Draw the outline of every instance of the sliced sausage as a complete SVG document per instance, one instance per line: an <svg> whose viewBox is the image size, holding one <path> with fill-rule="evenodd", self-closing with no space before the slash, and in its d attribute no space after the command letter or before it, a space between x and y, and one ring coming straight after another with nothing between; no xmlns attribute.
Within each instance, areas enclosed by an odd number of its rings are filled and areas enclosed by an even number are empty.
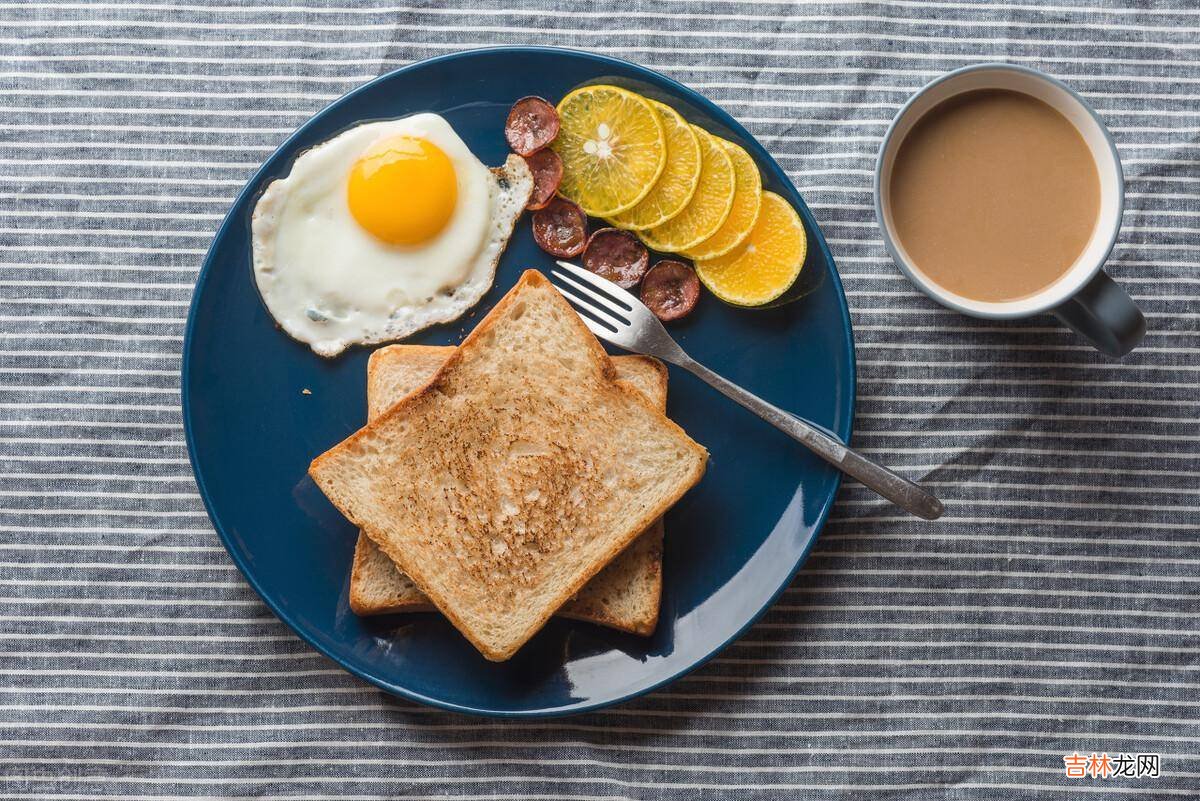
<svg viewBox="0 0 1200 801"><path fill-rule="evenodd" d="M545 99L533 95L518 100L510 110L505 127L505 137L511 149L519 155L529 156L540 150L553 141L559 132L560 122L556 109Z"/></svg>
<svg viewBox="0 0 1200 801"><path fill-rule="evenodd" d="M694 270L685 263L672 260L664 260L655 264L646 274L641 286L641 300L660 320L667 321L676 320L689 314L696 305L700 292L700 283Z"/></svg>
<svg viewBox="0 0 1200 801"><path fill-rule="evenodd" d="M633 288L642 280L649 266L649 253L646 247L630 232L614 228L604 228L594 232L590 237L582 258L583 266L590 271L615 283L625 289Z"/></svg>
<svg viewBox="0 0 1200 801"><path fill-rule="evenodd" d="M525 158L534 179L534 187L526 208L536 210L544 208L555 195L563 177L563 163L558 154L553 150L545 148Z"/></svg>
<svg viewBox="0 0 1200 801"><path fill-rule="evenodd" d="M532 222L535 241L546 252L561 258L571 258L583 252L587 242L586 216L579 206L561 197L555 197L544 208L534 212Z"/></svg>

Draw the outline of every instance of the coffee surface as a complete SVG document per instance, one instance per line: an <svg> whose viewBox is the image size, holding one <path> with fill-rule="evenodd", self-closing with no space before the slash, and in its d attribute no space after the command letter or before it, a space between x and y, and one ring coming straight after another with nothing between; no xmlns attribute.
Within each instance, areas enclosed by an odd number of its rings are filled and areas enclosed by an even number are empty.
<svg viewBox="0 0 1200 801"><path fill-rule="evenodd" d="M1100 186L1096 165L1080 133L1060 112L1034 97L1009 90L977 90L955 96L936 106L912 128L898 150L891 177L890 197L895 233L917 268L936 283L957 294L980 301L1007 301L1036 294L1062 276L1082 253L1092 233L1099 211Z"/></svg>

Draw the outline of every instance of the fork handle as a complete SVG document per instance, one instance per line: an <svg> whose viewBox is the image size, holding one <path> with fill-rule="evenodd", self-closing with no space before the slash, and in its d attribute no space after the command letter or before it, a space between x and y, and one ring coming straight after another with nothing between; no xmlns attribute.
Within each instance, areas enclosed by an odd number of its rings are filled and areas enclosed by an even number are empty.
<svg viewBox="0 0 1200 801"><path fill-rule="evenodd" d="M675 362L733 400L781 430L841 471L855 478L864 485L903 509L926 520L935 520L942 515L944 508L940 500L917 484L866 458L847 446L832 434L773 405L728 380L687 356Z"/></svg>

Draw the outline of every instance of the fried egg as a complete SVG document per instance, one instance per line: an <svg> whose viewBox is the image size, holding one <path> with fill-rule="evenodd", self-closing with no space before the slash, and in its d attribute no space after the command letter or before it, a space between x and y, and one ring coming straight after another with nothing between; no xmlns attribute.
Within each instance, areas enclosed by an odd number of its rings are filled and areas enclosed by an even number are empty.
<svg viewBox="0 0 1200 801"><path fill-rule="evenodd" d="M255 279L269 313L290 336L311 346L320 356L333 357L352 344L371 344L402 338L431 325L457 319L484 295L492 283L497 262L532 191L533 179L523 159L511 155L503 167L491 171L479 161L444 118L432 113L359 125L299 155L287 176L272 182L257 202L251 223Z"/></svg>

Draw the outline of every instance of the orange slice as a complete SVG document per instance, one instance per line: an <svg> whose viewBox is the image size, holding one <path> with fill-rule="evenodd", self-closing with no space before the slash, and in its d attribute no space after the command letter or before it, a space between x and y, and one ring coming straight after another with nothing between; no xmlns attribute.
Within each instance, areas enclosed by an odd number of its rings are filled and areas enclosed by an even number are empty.
<svg viewBox="0 0 1200 801"><path fill-rule="evenodd" d="M735 192L735 176L731 158L715 137L698 127L692 126L701 147L701 173L698 186L691 200L680 213L661 225L638 232L644 243L653 249L664 252L682 252L699 244L714 234L729 216Z"/></svg>
<svg viewBox="0 0 1200 801"><path fill-rule="evenodd" d="M730 156L734 166L735 178L735 192L730 214L720 228L712 236L682 254L691 259L710 259L726 254L744 242L750 234L759 216L762 202L762 182L758 169L753 159L743 148L729 141L718 139Z"/></svg>
<svg viewBox="0 0 1200 801"><path fill-rule="evenodd" d="M786 200L773 192L764 192L758 220L744 243L725 255L695 262L696 274L708 289L722 301L738 306L760 306L781 297L794 283L800 274L807 252L806 232L798 214Z"/></svg>
<svg viewBox="0 0 1200 801"><path fill-rule="evenodd" d="M619 227L634 230L644 230L664 223L682 212L694 195L701 175L701 155L700 144L690 125L674 109L650 99L651 104L659 114L666 136L666 163L663 172L646 197L632 208L609 219L611 223Z"/></svg>
<svg viewBox="0 0 1200 801"><path fill-rule="evenodd" d="M610 217L634 207L648 194L663 171L666 161L666 140L660 116L644 97L615 86L595 85L580 88L568 94L557 106L561 125L558 136L550 145L563 160L564 171L559 193L593 216Z"/></svg>

